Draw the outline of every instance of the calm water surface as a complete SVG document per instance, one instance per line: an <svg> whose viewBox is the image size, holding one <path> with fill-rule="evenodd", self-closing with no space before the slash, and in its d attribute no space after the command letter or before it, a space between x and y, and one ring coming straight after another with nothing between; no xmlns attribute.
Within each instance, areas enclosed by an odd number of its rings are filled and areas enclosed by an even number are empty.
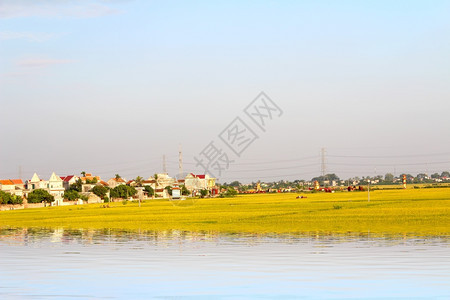
<svg viewBox="0 0 450 300"><path fill-rule="evenodd" d="M3 230L0 234L0 299L36 299L151 298L185 297L194 298L301 298L305 299L328 298L359 298L450 299L450 239L443 237L427 238L383 238L352 236L286 236L222 235L202 233L169 232L151 233L133 233L101 231L22 230Z"/></svg>

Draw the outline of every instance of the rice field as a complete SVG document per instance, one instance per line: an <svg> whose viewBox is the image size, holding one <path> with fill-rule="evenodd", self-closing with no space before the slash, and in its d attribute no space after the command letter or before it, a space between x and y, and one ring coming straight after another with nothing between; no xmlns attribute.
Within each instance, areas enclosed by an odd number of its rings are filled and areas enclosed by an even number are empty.
<svg viewBox="0 0 450 300"><path fill-rule="evenodd" d="M121 202L110 203L106 208L99 204L31 209L0 212L0 228L25 228L34 227L80 229L106 229L153 231L179 230L186 231L204 231L230 233L320 234L362 234L383 235L450 236L450 188L433 188L431 189L377 190L370 192L370 203L366 192L308 193L301 194L287 193L242 195L232 198L191 199L175 202L167 200L145 200L139 208L137 203L129 202L125 205ZM295 199L299 194L308 198Z"/></svg>

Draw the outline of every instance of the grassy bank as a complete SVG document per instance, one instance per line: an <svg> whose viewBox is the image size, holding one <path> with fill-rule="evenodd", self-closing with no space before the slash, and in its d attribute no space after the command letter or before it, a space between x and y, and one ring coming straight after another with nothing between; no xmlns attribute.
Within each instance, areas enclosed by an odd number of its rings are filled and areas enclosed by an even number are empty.
<svg viewBox="0 0 450 300"><path fill-rule="evenodd" d="M21 210L0 212L0 227L60 227L76 229L99 229L106 228L132 230L152 230L156 231L171 230L259 233L293 233L316 232L392 234L400 234L424 236L439 236L450 235L450 190L446 188L429 189L381 190L371 192L370 202L367 201L367 192L352 192L303 194L308 198L296 199L297 194L275 194L245 195L232 198L224 198L189 200L173 204L167 200L149 200L138 207L137 203L112 203L108 209L98 204Z"/></svg>

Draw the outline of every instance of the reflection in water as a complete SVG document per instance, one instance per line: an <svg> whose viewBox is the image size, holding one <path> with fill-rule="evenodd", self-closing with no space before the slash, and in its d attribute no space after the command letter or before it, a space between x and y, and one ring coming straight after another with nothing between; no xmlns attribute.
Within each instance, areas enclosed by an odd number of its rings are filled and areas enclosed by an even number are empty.
<svg viewBox="0 0 450 300"><path fill-rule="evenodd" d="M105 229L101 230L77 230L36 228L20 229L2 228L0 232L0 298L104 298L141 298L174 296L247 298L265 296L270 298L287 297L326 298L370 297L419 298L450 298L450 241L448 237L373 237L368 234L321 234L315 233L283 235L257 234L220 234L212 232L193 232L175 231L153 232L135 232Z"/></svg>

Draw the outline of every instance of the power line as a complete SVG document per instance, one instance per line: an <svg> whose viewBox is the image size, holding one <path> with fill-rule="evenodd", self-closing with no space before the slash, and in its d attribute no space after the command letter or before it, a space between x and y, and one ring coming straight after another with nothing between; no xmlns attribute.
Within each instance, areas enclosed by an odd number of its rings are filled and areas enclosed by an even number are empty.
<svg viewBox="0 0 450 300"><path fill-rule="evenodd" d="M296 162L313 159L317 159L317 156L310 156L301 158L294 159L276 160L272 160L270 161L266 160L258 162L236 162L237 165L261 165L265 164L284 163L289 163ZM199 163L195 162L189 162L184 161L183 164L193 165L197 165ZM173 163L177 163L178 162L172 161L169 162Z"/></svg>
<svg viewBox="0 0 450 300"><path fill-rule="evenodd" d="M431 162L411 163L405 163L385 164L380 164L378 163L374 164L374 163L370 164L364 163L366 164L357 163L359 164L354 165L355 167L362 166L387 166L391 167L395 165L396 166L407 166L418 165L437 164L443 164L450 163L450 161L443 161L441 162ZM334 165L351 166L351 164L347 163L331 163L328 165Z"/></svg>
<svg viewBox="0 0 450 300"><path fill-rule="evenodd" d="M445 153L441 153L423 154L403 155L396 155L376 156L370 156L350 155L328 155L328 157L343 158L362 158L366 159L379 158L399 158L418 157L422 157L439 156L450 155L450 151Z"/></svg>
<svg viewBox="0 0 450 300"><path fill-rule="evenodd" d="M303 165L299 165L287 167L272 168L260 169L256 169L238 170L227 170L226 173L246 172L252 172L269 171L282 170L295 169L300 168L313 166L317 166L317 162L313 164Z"/></svg>

